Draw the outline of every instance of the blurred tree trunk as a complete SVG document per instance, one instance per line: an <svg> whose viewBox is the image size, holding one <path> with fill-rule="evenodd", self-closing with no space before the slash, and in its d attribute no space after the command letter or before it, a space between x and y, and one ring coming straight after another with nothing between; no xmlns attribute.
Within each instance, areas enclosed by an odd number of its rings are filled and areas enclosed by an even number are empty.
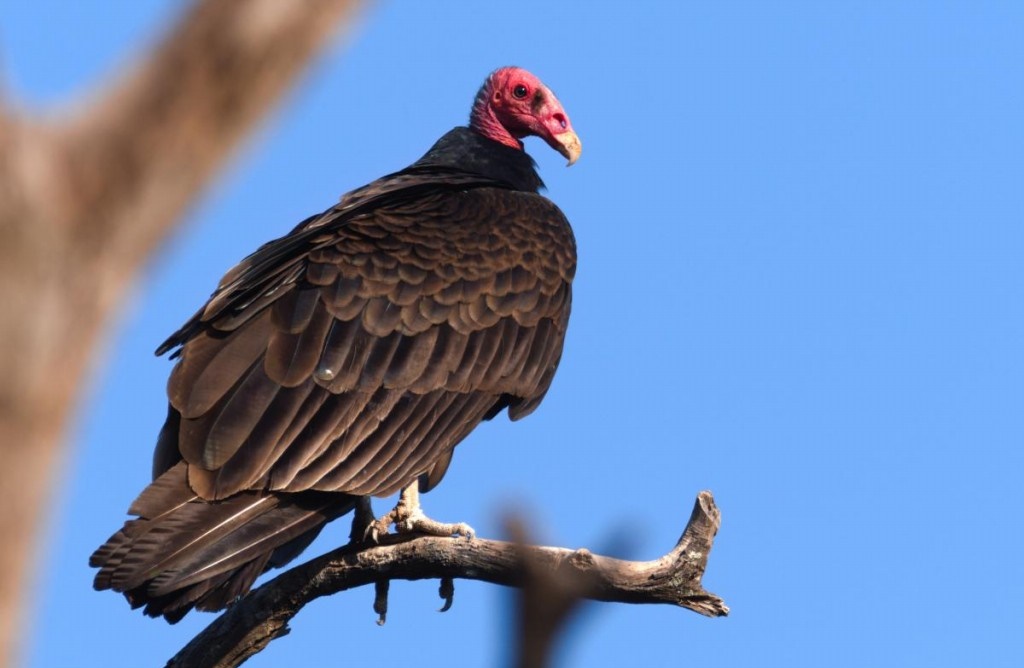
<svg viewBox="0 0 1024 668"><path fill-rule="evenodd" d="M354 12L359 0L205 0L193 3L159 44L108 86L65 114L41 121L3 101L0 110L0 436L5 461L0 470L0 533L6 544L0 554L0 665L14 663L31 609L27 596L34 581L33 556L65 448L64 437L100 338L138 272L234 150Z"/></svg>

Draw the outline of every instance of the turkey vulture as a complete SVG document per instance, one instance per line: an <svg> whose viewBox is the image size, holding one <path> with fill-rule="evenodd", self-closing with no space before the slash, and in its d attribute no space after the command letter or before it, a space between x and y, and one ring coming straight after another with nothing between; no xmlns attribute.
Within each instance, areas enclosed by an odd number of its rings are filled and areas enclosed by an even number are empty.
<svg viewBox="0 0 1024 668"><path fill-rule="evenodd" d="M569 222L553 203L537 193L544 186L520 139L533 134L574 163L581 152L579 141L558 99L533 74L511 66L491 73L474 99L469 126L452 129L413 165L344 195L338 204L301 222L287 235L264 245L227 273L207 303L156 351L178 360L168 382L169 413L156 443L152 482L130 506L131 519L91 556L96 588L123 592L133 607L175 623L191 609L219 610L247 591L262 572L289 562L330 522L369 497L403 493L398 507L372 526L386 531L388 521L400 519L404 528L448 534L470 532L466 525L445 525L428 520L418 508L418 492L431 490L446 473L455 447L481 422L506 409L512 421L528 415L543 400L559 362L570 310L576 248Z"/></svg>

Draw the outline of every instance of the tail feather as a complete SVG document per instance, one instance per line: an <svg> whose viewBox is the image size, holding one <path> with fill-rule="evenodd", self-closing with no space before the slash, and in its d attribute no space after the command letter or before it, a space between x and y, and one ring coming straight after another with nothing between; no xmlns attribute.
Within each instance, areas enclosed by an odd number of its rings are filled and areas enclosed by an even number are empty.
<svg viewBox="0 0 1024 668"><path fill-rule="evenodd" d="M276 495L265 497L277 502L272 512L265 512L232 529L229 535L215 543L210 542L198 547L179 563L174 572L166 571L159 578L152 580L151 589L158 594L206 579L212 574L238 567L264 554L270 555L293 540L313 531L318 532L327 521L337 516L333 509L338 505L338 494L316 493L308 499L297 499ZM353 499L345 509L354 504Z"/></svg>
<svg viewBox="0 0 1024 668"><path fill-rule="evenodd" d="M269 496L262 497L256 494L233 498L226 503L208 504L199 501L191 503L172 514L163 517L144 533L132 539L131 549L115 570L112 581L116 588L132 589L147 581L166 581L170 574L178 573L194 562L196 556L212 553L217 554L230 544L234 545L233 534L265 513L274 510L277 499ZM156 578L151 577L154 572L162 574Z"/></svg>
<svg viewBox="0 0 1024 668"><path fill-rule="evenodd" d="M156 479L133 503L130 511L139 518L129 521L90 557L90 565L100 568L94 580L95 589L111 589L124 593L133 607L145 607L145 614L164 617L173 624L194 607L203 610L219 610L247 592L260 574L269 568L283 565L299 554L329 521L349 511L355 505L355 497L334 493L271 494L247 491L221 501L208 502L197 497L187 485L187 466L181 462Z"/></svg>
<svg viewBox="0 0 1024 668"><path fill-rule="evenodd" d="M134 609L145 605L144 613L154 617L162 615L171 623L175 623L185 616L193 607L202 611L217 611L226 607L239 597L245 594L259 575L266 570L268 554L250 562L239 568L160 596L152 596L145 591L145 587L124 593Z"/></svg>

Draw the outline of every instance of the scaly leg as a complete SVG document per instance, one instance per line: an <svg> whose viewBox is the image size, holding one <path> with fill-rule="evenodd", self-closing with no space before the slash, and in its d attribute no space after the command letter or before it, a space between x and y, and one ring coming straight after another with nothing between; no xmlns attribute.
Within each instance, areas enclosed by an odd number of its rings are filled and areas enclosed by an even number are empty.
<svg viewBox="0 0 1024 668"><path fill-rule="evenodd" d="M441 523L426 516L422 511L419 498L419 482L415 481L402 489L399 500L395 508L370 524L366 529L365 538L376 543L380 535L387 535L389 525L394 524L398 533L421 533L434 536L464 536L472 539L476 532L466 523Z"/></svg>

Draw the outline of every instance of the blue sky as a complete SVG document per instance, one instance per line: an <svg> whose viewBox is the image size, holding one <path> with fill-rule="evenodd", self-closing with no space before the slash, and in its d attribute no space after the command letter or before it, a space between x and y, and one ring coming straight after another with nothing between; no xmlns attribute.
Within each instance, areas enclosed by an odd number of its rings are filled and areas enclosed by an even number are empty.
<svg viewBox="0 0 1024 668"><path fill-rule="evenodd" d="M1020 625L1024 570L1020 563L1024 453L1024 4L1008 2L716 2L515 3L419 2L382 2L323 60L190 214L188 223L143 277L112 336L72 435L74 442L41 564L28 666L159 666L213 617L195 613L174 628L131 611L118 595L92 592L87 557L123 520L127 505L147 480L170 364L150 354L207 296L222 273L253 248L335 201L341 193L411 162L448 128L464 122L475 90L491 68L515 63L533 70L558 93L584 143L583 159L571 170L539 140L528 142L550 192L575 226L580 256L571 327L560 372L542 408L524 422L486 424L462 446L443 485L424 499L433 517L470 522L482 536L499 537L501 515L510 508L526 513L545 542L574 547L624 542L631 558L654 558L673 546L699 489L712 489L724 516L704 583L733 607L730 618L713 620L668 607L595 605L560 653L562 666L692 665L739 666L1019 666L1024 659ZM312 604L294 620L292 631L247 666L354 664L499 665L508 635L507 592L494 587L458 581L454 609L437 615L436 582L394 583L388 624L375 627L371 590L356 590ZM73 99L140 51L177 10L170 0L68 3L47 0L0 7L3 76L20 101L41 107ZM345 541L347 522L326 530L311 554Z"/></svg>

